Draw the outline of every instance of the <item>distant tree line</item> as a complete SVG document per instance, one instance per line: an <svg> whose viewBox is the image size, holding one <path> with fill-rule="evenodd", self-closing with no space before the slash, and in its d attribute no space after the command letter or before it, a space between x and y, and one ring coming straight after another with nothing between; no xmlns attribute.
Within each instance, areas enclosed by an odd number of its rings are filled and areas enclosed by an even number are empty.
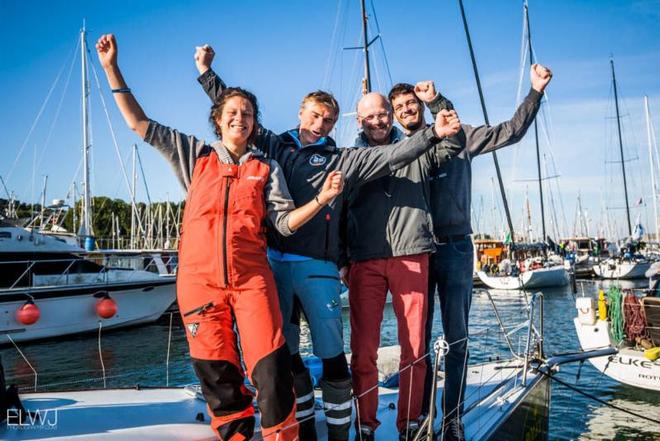
<svg viewBox="0 0 660 441"><path fill-rule="evenodd" d="M142 239L150 237L154 240L168 237L168 228L170 237L176 236L181 219L185 202L176 203L172 202L156 202L149 204L139 201L136 205L137 217L135 221L136 234ZM130 238L131 229L131 216L132 208L131 203L120 199L114 199L103 196L92 197L92 225L96 238L108 240L118 234L124 239ZM57 225L75 234L80 225L82 201L77 201L74 208L67 206L60 207L52 206L46 206L44 221L44 229L50 229L52 225ZM12 215L17 224L26 227L31 225L36 227L40 226L42 208L40 204L30 204L15 200L11 206L13 210ZM10 217L10 201L0 198L0 214L5 217Z"/></svg>

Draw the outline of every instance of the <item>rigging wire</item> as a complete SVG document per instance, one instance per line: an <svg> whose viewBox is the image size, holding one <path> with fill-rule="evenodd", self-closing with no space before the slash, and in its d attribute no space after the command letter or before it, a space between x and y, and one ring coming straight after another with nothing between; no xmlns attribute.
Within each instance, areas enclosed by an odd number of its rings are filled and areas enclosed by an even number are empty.
<svg viewBox="0 0 660 441"><path fill-rule="evenodd" d="M141 157L139 153L139 150L136 150L138 162L144 185L148 202L151 206L152 200L150 196L149 188L147 182L146 177L141 159Z"/></svg>
<svg viewBox="0 0 660 441"><path fill-rule="evenodd" d="M43 146L42 151L36 166L38 170L42 163L52 135L55 126L59 118L59 117L66 93L68 89L74 65L77 60L77 45L76 45L67 76L65 84L58 104L56 108L55 115L51 124L50 128ZM79 43L79 40L76 41Z"/></svg>
<svg viewBox="0 0 660 441"><path fill-rule="evenodd" d="M361 81L349 81L349 86L344 90L347 90L343 102L346 104L342 106L351 110L343 114L344 117L351 116L355 110L357 101L361 95ZM355 118L351 118L344 121L339 128L338 135L338 139L342 145L351 145L353 140L351 138L351 129L356 129L356 122ZM354 50L353 63L348 79L359 78L359 52Z"/></svg>
<svg viewBox="0 0 660 441"><path fill-rule="evenodd" d="M561 235L557 218L557 212L555 204L555 200L552 185L548 185L548 194L551 207L551 221L553 225L554 229L555 238L561 237ZM546 176L552 176L549 171L548 167L548 163L546 154L543 155L543 160L545 171Z"/></svg>
<svg viewBox="0 0 660 441"><path fill-rule="evenodd" d="M383 55L383 59L386 70L388 76L390 89L393 84L393 81L390 68L389 63L385 49L383 40L379 24L377 17L376 10L374 5L373 0L370 0L372 10L377 33L379 41Z"/></svg>
<svg viewBox="0 0 660 441"><path fill-rule="evenodd" d="M5 181L9 184L10 179L21 156L29 141L31 136L37 125L54 91L65 68L68 63L68 58L60 69L45 98L36 116L20 149L13 163L5 177ZM76 52L80 42L79 38L72 52L69 57L73 56Z"/></svg>
<svg viewBox="0 0 660 441"><path fill-rule="evenodd" d="M337 54L336 45L337 47L337 37L340 21L343 1L339 0L337 4L333 29L331 37L330 46L324 74L322 84L322 89L328 89L330 86L330 79L334 71L334 67L336 62Z"/></svg>
<svg viewBox="0 0 660 441"><path fill-rule="evenodd" d="M549 175L546 169L546 176L553 176L555 182L548 182L546 186L552 198L555 192L551 190L554 184L561 212L562 225L557 222L557 217L556 208L554 200L550 201L553 207L553 214L554 220L558 234L567 232L568 226L565 210L565 206L560 183L560 174L554 156L552 147L553 143L551 139L552 127L552 121L550 115L550 103L548 91L544 91L540 108L536 118L546 145L545 151L550 158L550 162L552 175ZM527 0L523 5L523 26L521 48L519 79L517 87L516 100L517 107L522 100L523 85L530 48L534 60L538 59L537 53L531 44L527 27L527 15L524 11L527 6ZM513 166L511 169L511 182L515 181L521 153L520 144L516 144L513 148Z"/></svg>
<svg viewBox="0 0 660 441"><path fill-rule="evenodd" d="M521 38L522 39L521 44L519 62L520 70L515 102L517 107L522 101L522 84L524 80L525 72L525 68L527 64L527 60L528 48L529 40L527 32L527 16L524 11L526 10L523 7L523 16ZM528 2L524 1L524 6L526 6Z"/></svg>
<svg viewBox="0 0 660 441"><path fill-rule="evenodd" d="M524 1L522 12L523 17L522 22L521 40L519 62L519 76L516 90L515 107L519 106L522 101L522 95L523 85L527 65L528 47L529 40L527 30L527 14L525 14L525 8L528 2ZM515 182L517 179L517 174L521 142L510 147L513 153L512 166L509 173L509 178L510 182Z"/></svg>

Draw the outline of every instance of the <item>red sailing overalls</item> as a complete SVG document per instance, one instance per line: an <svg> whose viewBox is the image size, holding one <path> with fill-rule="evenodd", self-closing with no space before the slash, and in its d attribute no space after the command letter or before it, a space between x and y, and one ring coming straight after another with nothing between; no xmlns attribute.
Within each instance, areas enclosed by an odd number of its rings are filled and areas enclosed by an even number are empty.
<svg viewBox="0 0 660 441"><path fill-rule="evenodd" d="M275 283L266 256L265 222L266 210L264 187L269 179L270 165L263 159L253 156L239 164L222 163L214 150L209 153L197 158L185 208L179 250L180 264L177 280L177 298L182 315L194 368L207 401L213 427L223 440L239 441L251 438L254 425L254 412L251 392L245 387L234 323L238 332L243 357L249 378L257 390L257 399L261 413L263 439L282 440L297 440L298 432L295 417L295 402L289 355L282 332L282 322Z"/></svg>

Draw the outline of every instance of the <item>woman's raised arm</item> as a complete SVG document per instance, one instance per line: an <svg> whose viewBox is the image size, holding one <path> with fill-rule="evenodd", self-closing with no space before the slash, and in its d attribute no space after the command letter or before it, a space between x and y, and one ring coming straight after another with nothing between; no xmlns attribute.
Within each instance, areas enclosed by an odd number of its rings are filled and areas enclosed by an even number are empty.
<svg viewBox="0 0 660 441"><path fill-rule="evenodd" d="M113 34L106 34L101 36L97 42L96 47L99 60L105 72L116 103L129 128L138 134L140 138L144 138L146 134L149 121L143 110L129 89L122 75L117 62L117 43Z"/></svg>

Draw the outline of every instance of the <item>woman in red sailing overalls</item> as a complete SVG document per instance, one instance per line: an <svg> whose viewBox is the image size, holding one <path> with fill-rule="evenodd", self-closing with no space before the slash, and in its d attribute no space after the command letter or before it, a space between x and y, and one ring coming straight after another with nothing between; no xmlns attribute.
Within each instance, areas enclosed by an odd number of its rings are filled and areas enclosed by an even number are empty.
<svg viewBox="0 0 660 441"><path fill-rule="evenodd" d="M239 88L227 88L212 108L210 117L220 141L208 144L148 119L123 79L117 63L117 45L113 35L104 35L97 42L97 51L118 106L129 127L160 151L172 164L178 177L188 192L181 234L177 283L177 297L186 330L193 365L208 404L212 426L223 440L241 441L252 438L255 423L251 392L245 387L234 324L238 331L243 358L249 378L257 390L263 437L282 440L294 440L299 438L295 418L295 402L289 356L282 332L282 322L274 280L266 258L265 226L277 229L282 235L290 235L342 191L343 184L341 172L330 172L320 193L311 201L298 209L294 207L279 165L251 148L258 121L258 108L255 96Z"/></svg>

